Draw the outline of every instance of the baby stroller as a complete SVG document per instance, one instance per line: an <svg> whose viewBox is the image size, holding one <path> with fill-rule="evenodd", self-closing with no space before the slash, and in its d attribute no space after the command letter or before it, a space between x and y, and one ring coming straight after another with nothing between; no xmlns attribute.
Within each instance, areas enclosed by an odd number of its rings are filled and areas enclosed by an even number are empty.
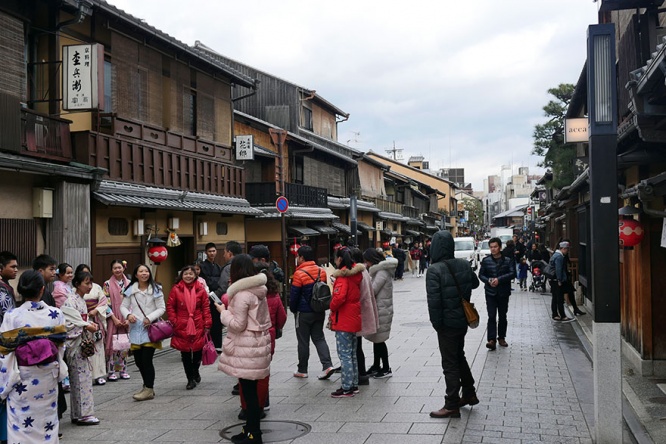
<svg viewBox="0 0 666 444"><path fill-rule="evenodd" d="M532 279L529 287L529 291L537 292L540 288L542 292L546 292L546 284L547 278L543 275L542 271L547 264L541 260L536 260L531 263L531 269Z"/></svg>

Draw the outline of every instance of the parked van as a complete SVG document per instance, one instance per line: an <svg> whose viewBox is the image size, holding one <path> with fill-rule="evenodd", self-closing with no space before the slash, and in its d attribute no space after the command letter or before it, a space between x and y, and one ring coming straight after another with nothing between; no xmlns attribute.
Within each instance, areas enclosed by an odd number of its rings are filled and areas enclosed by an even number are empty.
<svg viewBox="0 0 666 444"><path fill-rule="evenodd" d="M455 258L459 258L464 259L468 261L473 270L476 270L478 265L475 245L476 245L475 241L473 237L458 237L454 238L455 248L454 254Z"/></svg>

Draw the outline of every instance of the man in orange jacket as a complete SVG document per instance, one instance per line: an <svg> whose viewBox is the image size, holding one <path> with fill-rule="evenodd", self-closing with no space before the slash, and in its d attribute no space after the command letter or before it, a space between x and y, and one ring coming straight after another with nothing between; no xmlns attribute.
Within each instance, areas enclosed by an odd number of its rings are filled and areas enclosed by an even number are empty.
<svg viewBox="0 0 666 444"><path fill-rule="evenodd" d="M308 365L310 349L310 339L314 343L322 365L323 371L318 375L318 379L328 379L335 371L331 360L329 348L325 339L323 330L325 318L325 313L318 313L313 311L310 306L310 301L314 284L318 276L321 282L327 282L326 272L316 264L314 250L309 246L301 246L297 252L297 267L292 279L290 297L290 311L295 314L296 333L298 344L298 367L294 377L308 378Z"/></svg>

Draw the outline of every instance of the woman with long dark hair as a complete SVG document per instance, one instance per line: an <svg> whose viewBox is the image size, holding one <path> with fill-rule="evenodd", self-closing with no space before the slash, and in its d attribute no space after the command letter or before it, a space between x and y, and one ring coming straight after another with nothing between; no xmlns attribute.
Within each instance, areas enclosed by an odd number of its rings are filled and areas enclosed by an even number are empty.
<svg viewBox="0 0 666 444"><path fill-rule="evenodd" d="M212 325L208 295L201 284L197 280L197 274L194 266L188 265L181 269L175 284L169 295L167 306L167 317L174 326L174 334L171 340L171 347L181 352L181 357L187 380L186 390L190 390L195 388L201 381L199 370L202 358L202 350L205 343L205 338Z"/></svg>
<svg viewBox="0 0 666 444"><path fill-rule="evenodd" d="M105 282L103 288L108 300L110 310L107 317L107 333L105 346L107 369L107 381L116 381L120 378L125 380L130 379L126 363L127 351L114 351L112 346L113 344L113 336L119 333L127 333L129 324L121 312L121 307L123 300L123 291L129 287L130 281L124 273L126 266L126 262L114 258L111 263L111 268L112 276Z"/></svg>
<svg viewBox="0 0 666 444"><path fill-rule="evenodd" d="M333 295L330 305L330 314L329 319L331 330L335 331L337 351L341 363L342 387L331 394L333 398L351 397L358 392L359 376L357 356L357 344L356 333L361 330L362 326L360 298L360 286L362 281L364 266L353 262L350 250L343 247L336 252L335 264L337 269L332 275L335 280L333 290Z"/></svg>
<svg viewBox="0 0 666 444"><path fill-rule="evenodd" d="M230 280L231 284L227 290L229 309L223 304L216 304L222 324L227 325L227 334L223 342L223 354L220 355L218 369L231 376L239 378L239 383L247 405L247 419L241 433L232 437L232 442L262 442L260 429L261 409L258 393L258 381L270 375L271 349L271 337L269 331L271 324L269 309L266 299L267 291L267 276L257 270L248 254L235 255L230 266Z"/></svg>
<svg viewBox="0 0 666 444"><path fill-rule="evenodd" d="M151 342L146 327L161 317L166 311L164 297L161 286L154 281L152 273L148 266L141 264L136 266L133 272L129 287L124 292L124 297L121 307L121 313L128 321L130 328L129 334L132 351L144 383L142 390L134 394L133 398L137 401L151 400L155 397L154 387L155 375L153 360L155 350L163 348L161 342Z"/></svg>

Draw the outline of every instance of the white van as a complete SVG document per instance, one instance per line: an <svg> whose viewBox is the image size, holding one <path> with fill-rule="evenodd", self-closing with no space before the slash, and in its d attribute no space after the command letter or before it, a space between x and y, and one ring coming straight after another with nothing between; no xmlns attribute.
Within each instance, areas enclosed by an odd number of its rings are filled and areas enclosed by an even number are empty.
<svg viewBox="0 0 666 444"><path fill-rule="evenodd" d="M476 247L475 241L473 237L455 237L454 240L455 246L454 257L464 259L468 261L473 270L476 270L478 265L477 260Z"/></svg>

